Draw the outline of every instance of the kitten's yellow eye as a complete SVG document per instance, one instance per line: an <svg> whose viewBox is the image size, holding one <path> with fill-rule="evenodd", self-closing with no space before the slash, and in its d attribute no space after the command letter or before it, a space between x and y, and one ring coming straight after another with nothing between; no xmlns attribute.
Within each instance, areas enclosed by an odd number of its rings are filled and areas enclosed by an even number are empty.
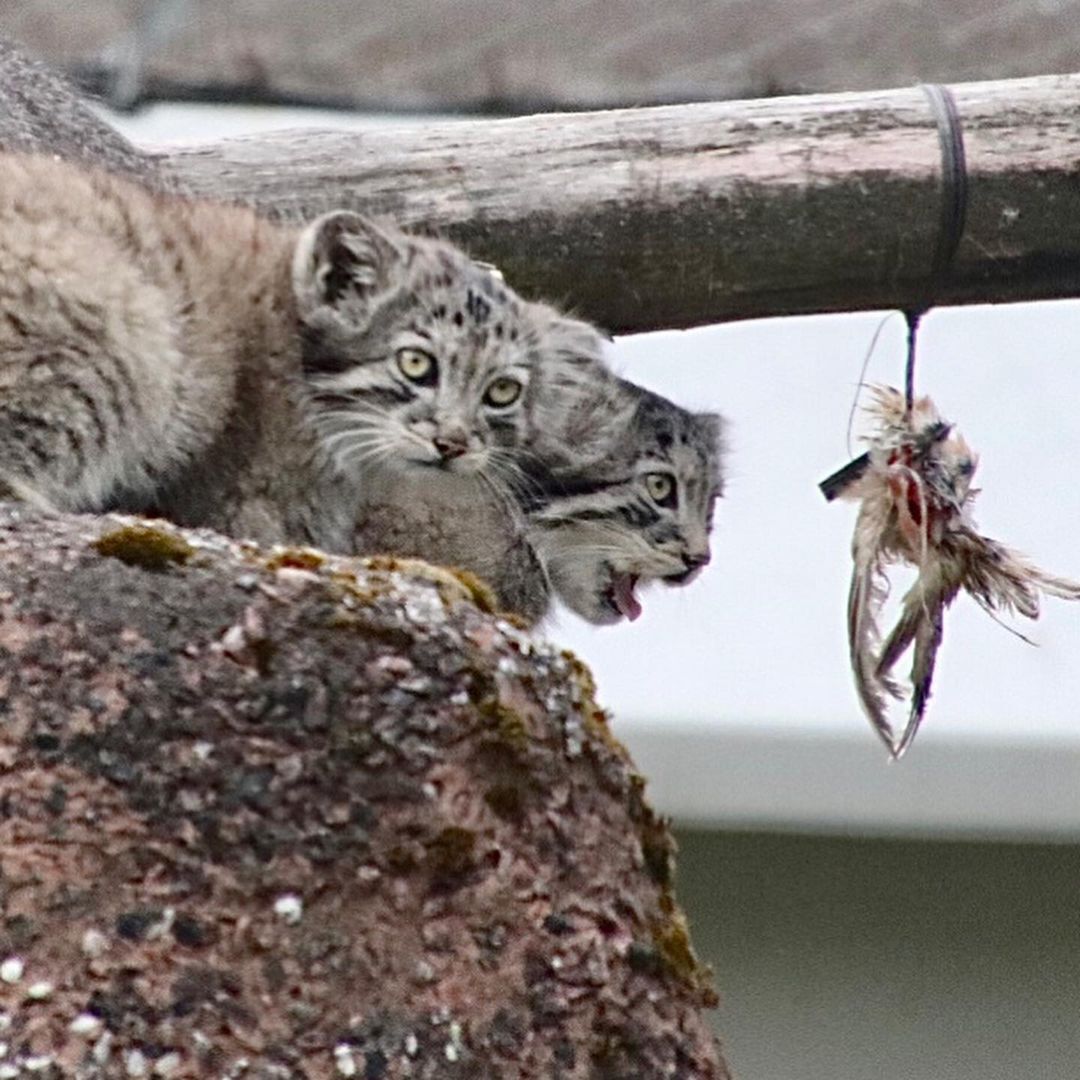
<svg viewBox="0 0 1080 1080"><path fill-rule="evenodd" d="M494 380L487 389L483 399L485 404L498 408L505 408L517 401L523 390L523 384L516 379L504 376Z"/></svg>
<svg viewBox="0 0 1080 1080"><path fill-rule="evenodd" d="M646 489L649 495L658 505L673 506L676 501L676 493L675 480L667 473L652 472L645 475L644 480Z"/></svg>
<svg viewBox="0 0 1080 1080"><path fill-rule="evenodd" d="M436 361L431 355L421 350L413 348L405 348L398 351L396 358L398 368L405 377L416 382L431 382L436 374Z"/></svg>

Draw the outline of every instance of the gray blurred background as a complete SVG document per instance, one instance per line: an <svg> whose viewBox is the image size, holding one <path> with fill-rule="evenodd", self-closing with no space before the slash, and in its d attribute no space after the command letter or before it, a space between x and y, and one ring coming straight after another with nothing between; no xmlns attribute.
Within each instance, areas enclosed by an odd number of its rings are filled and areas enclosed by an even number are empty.
<svg viewBox="0 0 1080 1080"><path fill-rule="evenodd" d="M5 0L0 10L4 30L42 54L107 88L121 68L137 66L143 94L210 97L216 92L262 100L329 102L386 109L528 111L538 106L568 109L911 85L915 81L966 81L1072 71L1078 68L1080 2L1073 0L700 0L383 0L78 0ZM129 81L124 93L140 89Z"/></svg>
<svg viewBox="0 0 1080 1080"><path fill-rule="evenodd" d="M718 408L731 418L732 480L718 517L713 566L691 589L649 592L640 622L598 633L562 615L546 631L592 663L603 700L650 782L654 802L677 818L682 848L678 883L699 950L715 967L723 1001L714 1020L741 1080L1001 1080L1080 1077L1080 611L1051 600L1027 647L962 599L949 615L929 719L907 759L890 765L857 708L848 675L843 621L852 508L824 504L814 484L851 455L845 431L862 365L882 314L761 321L618 340L612 360L622 371L690 406ZM248 0L9 0L0 6L0 28L125 113L106 113L137 142L201 141L270 127L423 123L427 114L496 114L1000 78L1080 70L1080 2L673 0L667 4L618 0L398 2ZM1080 488L1071 469L1080 459L1080 302L933 312L924 323L918 379L981 454L979 524L1050 569L1080 577ZM868 380L897 382L903 369L903 321L894 314L869 361Z"/></svg>

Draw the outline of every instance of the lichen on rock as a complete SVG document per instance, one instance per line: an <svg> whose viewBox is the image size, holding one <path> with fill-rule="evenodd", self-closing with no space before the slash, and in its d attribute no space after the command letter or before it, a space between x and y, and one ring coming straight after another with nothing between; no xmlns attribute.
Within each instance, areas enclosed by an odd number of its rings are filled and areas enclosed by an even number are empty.
<svg viewBox="0 0 1080 1080"><path fill-rule="evenodd" d="M173 565L185 563L195 551L182 537L170 529L140 522L122 525L99 536L93 542L93 547L103 556L115 558L130 565L150 570L163 570Z"/></svg>

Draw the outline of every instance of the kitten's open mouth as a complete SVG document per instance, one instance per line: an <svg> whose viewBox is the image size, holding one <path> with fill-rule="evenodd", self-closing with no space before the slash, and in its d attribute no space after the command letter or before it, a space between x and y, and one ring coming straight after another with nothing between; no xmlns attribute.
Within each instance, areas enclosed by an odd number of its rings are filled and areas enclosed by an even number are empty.
<svg viewBox="0 0 1080 1080"><path fill-rule="evenodd" d="M626 572L613 571L611 573L611 582L604 594L604 600L613 610L630 621L636 620L642 614L642 607L635 594L635 589L638 582L638 575Z"/></svg>
<svg viewBox="0 0 1080 1080"><path fill-rule="evenodd" d="M662 580L669 585L684 585L700 574L701 567L692 567L683 572L663 576Z"/></svg>

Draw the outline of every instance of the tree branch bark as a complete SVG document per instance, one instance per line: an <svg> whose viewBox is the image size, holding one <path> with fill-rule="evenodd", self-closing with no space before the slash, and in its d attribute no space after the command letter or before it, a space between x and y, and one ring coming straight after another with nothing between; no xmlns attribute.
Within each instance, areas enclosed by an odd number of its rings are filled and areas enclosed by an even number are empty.
<svg viewBox="0 0 1080 1080"><path fill-rule="evenodd" d="M280 133L176 150L165 161L195 194L249 201L275 214L296 218L344 205L442 231L503 269L510 281L525 292L563 300L610 331L624 333L753 317L910 306L925 299L940 215L940 149L934 121L923 92L915 89L539 116L499 121L450 122L356 133ZM970 179L967 224L950 279L935 299L947 305L1070 297L1080 292L1080 187L1075 178L1080 149L1080 75L954 86L964 130Z"/></svg>

